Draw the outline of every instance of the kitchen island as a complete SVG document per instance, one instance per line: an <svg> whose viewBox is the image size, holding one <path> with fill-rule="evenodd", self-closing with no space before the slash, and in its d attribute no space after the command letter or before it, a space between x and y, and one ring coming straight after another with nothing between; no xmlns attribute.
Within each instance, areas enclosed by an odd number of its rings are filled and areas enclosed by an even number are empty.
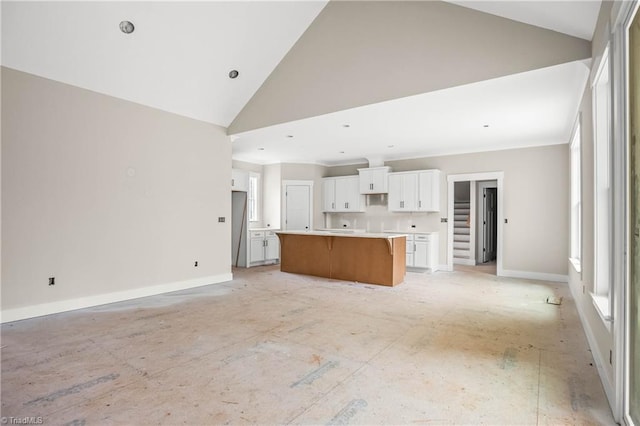
<svg viewBox="0 0 640 426"><path fill-rule="evenodd" d="M280 231L276 233L280 240L281 262L281 271L330 278L340 280L392 286L402 283L405 275L406 253L406 235L400 235L365 233L346 234L342 233L325 231Z"/></svg>

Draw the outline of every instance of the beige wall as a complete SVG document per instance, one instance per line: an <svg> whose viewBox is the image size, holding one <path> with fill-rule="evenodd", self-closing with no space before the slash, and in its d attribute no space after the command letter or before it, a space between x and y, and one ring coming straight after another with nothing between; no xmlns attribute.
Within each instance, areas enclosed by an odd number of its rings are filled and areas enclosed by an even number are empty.
<svg viewBox="0 0 640 426"><path fill-rule="evenodd" d="M263 218L264 226L270 227L274 229L281 229L281 192L282 180L281 165L279 164L264 165L263 186L263 202L264 214Z"/></svg>
<svg viewBox="0 0 640 426"><path fill-rule="evenodd" d="M62 306L64 301L95 302L103 295L177 283L184 285L203 284L230 278L230 201L231 143L222 128L2 67L2 315L15 309L45 304ZM56 277L56 286L48 286L48 277ZM217 217L227 217L226 223L218 223Z"/></svg>
<svg viewBox="0 0 640 426"><path fill-rule="evenodd" d="M236 118L229 128L231 134L271 125L456 86L587 58L591 55L590 42L570 36L440 1L330 1Z"/></svg>
<svg viewBox="0 0 640 426"><path fill-rule="evenodd" d="M428 169L438 169L442 171L440 189L440 213L389 213L385 206L367 206L367 213L329 214L331 227L340 227L344 224L354 228L364 228L374 232L390 229L406 230L413 224L417 230L440 232L440 264L447 264L447 223L441 223L440 219L447 217L447 175L504 171L504 216L509 221L504 227L503 266L504 270L544 274L567 275L568 237L568 208L567 201L569 194L569 154L567 144L531 148L393 161L385 162L394 172ZM349 172L344 166L339 172ZM330 168L327 174L333 174Z"/></svg>
<svg viewBox="0 0 640 426"><path fill-rule="evenodd" d="M235 160L232 160L232 168L241 170L250 171L248 172L262 173L263 171L263 166L259 164L251 163L237 160L233 159Z"/></svg>

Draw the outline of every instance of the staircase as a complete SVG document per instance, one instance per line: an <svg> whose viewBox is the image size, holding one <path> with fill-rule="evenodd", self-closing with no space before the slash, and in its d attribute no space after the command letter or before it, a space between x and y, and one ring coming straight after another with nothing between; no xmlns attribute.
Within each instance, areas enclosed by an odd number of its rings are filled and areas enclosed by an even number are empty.
<svg viewBox="0 0 640 426"><path fill-rule="evenodd" d="M471 259L470 242L470 227L467 222L470 214L470 202L462 202L456 201L454 204L454 233L453 250L454 264L473 264L473 259Z"/></svg>

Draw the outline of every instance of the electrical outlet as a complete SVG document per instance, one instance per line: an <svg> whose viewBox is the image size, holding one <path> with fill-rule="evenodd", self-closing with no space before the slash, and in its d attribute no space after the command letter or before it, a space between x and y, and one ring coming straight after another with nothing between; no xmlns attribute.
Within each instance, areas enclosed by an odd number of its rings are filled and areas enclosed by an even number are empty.
<svg viewBox="0 0 640 426"><path fill-rule="evenodd" d="M49 277L48 281L48 285L51 286L55 285L55 277Z"/></svg>
<svg viewBox="0 0 640 426"><path fill-rule="evenodd" d="M218 222L220 223L224 223L225 221L225 217L218 217Z"/></svg>
<svg viewBox="0 0 640 426"><path fill-rule="evenodd" d="M194 266L194 267L198 267L198 261L195 261Z"/></svg>
<svg viewBox="0 0 640 426"><path fill-rule="evenodd" d="M441 218L441 223L446 223L448 222L448 218Z"/></svg>

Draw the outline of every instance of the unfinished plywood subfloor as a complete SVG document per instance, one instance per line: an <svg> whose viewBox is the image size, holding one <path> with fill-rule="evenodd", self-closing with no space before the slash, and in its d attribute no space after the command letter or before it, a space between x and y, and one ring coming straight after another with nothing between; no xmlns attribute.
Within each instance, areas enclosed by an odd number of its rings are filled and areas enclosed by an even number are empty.
<svg viewBox="0 0 640 426"><path fill-rule="evenodd" d="M470 272L407 273L405 283L393 288L288 274L273 266L234 271L233 282L2 325L2 416L41 416L44 424L234 424L243 423L266 424L614 424L567 285L498 277ZM562 306L544 303L549 296L564 297Z"/></svg>

